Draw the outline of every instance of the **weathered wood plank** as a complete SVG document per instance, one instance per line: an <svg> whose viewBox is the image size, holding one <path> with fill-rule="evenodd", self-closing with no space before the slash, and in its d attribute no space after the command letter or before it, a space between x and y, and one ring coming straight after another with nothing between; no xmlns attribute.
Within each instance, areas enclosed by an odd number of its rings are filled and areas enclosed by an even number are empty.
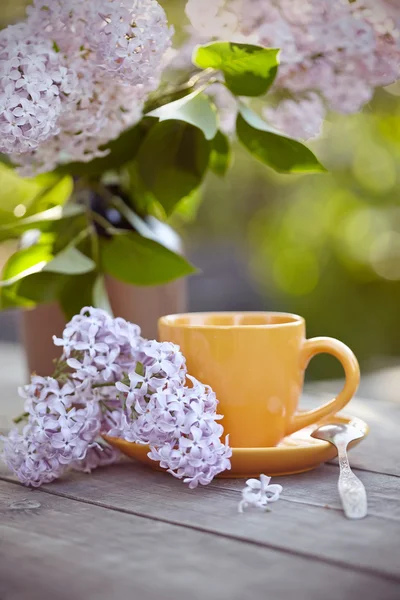
<svg viewBox="0 0 400 600"><path fill-rule="evenodd" d="M368 373L362 372L361 380L357 395L362 398L380 401L399 403L400 399L399 388L400 390L400 363L399 359L391 359L392 365L388 367L390 359L386 357L382 362L383 368L377 368L373 371ZM312 394L336 393L343 384L343 380L327 380L308 383L305 388Z"/></svg>
<svg viewBox="0 0 400 600"><path fill-rule="evenodd" d="M97 471L90 476L78 473L72 474L60 481L43 488L46 492L129 512L138 515L263 545L283 551L294 551L314 559L329 561L337 565L347 564L356 569L360 568L400 578L400 557L399 552L400 524L398 502L400 495L400 479L366 473L361 474L369 493L372 514L365 520L357 522L346 520L339 509L336 487L338 470L333 466L325 466L316 473L310 473L283 479L285 499L272 506L272 513L249 512L244 515L237 514L237 507L243 482L232 480L219 481L211 486L192 491L168 475L154 472L132 462ZM331 503L334 510L324 508Z"/></svg>
<svg viewBox="0 0 400 600"><path fill-rule="evenodd" d="M297 600L333 600L351 597L356 592L366 600L398 600L399 582L347 569L311 561L305 558L276 551L126 514L50 495L40 491L30 492L16 485L2 482L0 486L1 543L0 550L0 597L4 600L42 600L47 597L62 600L107 600L128 597L143 600L188 600L219 599L241 600L245 598L270 596L280 600L296 597ZM22 510L26 499L36 508Z"/></svg>
<svg viewBox="0 0 400 600"><path fill-rule="evenodd" d="M291 501L302 502L328 507L343 512L337 488L337 483L339 475L339 469L336 465L327 464L314 471L297 476L290 476L278 478L284 489L283 498ZM367 489L369 515L389 520L400 522L400 482L399 478L382 474L355 470ZM225 483L229 485L234 484L234 490L239 482L230 480Z"/></svg>
<svg viewBox="0 0 400 600"><path fill-rule="evenodd" d="M281 499L290 502L308 504L342 512L342 508L337 488L337 484L339 473L338 467L333 464L326 464L313 471L293 476L274 478L274 482L280 483L284 489ZM389 520L400 522L400 483L399 478L377 473L360 471L354 470L362 480L367 489L369 515ZM214 480L210 488L216 487L222 489L231 490L240 494L245 482L239 479ZM5 466L0 464L0 480L16 481L15 477L6 470ZM148 470L124 458L123 462L131 474L132 469L142 469L145 474ZM70 473L63 478L63 482L75 480L82 477L82 486L86 483L82 476ZM100 470L90 475L90 477L99 476L103 473L112 474L112 469L125 467L120 465L107 470ZM62 482L58 482L45 487L46 491L58 490ZM158 477L154 473L152 477Z"/></svg>

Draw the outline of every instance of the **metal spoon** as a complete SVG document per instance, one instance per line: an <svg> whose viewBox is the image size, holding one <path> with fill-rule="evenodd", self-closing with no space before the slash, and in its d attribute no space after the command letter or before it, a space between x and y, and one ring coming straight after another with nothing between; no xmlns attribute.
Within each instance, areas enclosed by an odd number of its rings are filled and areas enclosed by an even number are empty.
<svg viewBox="0 0 400 600"><path fill-rule="evenodd" d="M310 435L314 438L328 442L337 447L340 469L340 474L338 484L338 490L346 517L350 519L363 519L367 514L367 497L365 487L355 474L351 470L347 454L347 447L350 442L364 437L363 432L352 424L329 424L320 427Z"/></svg>

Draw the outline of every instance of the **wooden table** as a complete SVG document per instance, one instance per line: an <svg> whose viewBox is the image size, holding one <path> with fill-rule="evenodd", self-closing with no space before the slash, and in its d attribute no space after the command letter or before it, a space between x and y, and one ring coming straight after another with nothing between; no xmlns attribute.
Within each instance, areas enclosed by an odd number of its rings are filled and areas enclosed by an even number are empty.
<svg viewBox="0 0 400 600"><path fill-rule="evenodd" d="M249 600L253 598L277 600L346 600L354 597L366 600L400 600L400 401L376 398L353 400L349 412L368 421L371 426L370 437L351 453L352 464L367 488L369 499L369 517L361 521L347 521L342 514L337 491L338 466L327 464L310 473L276 479L284 488L282 499L272 506L272 512L236 512L243 480L217 480L210 486L192 491L171 476L154 472L129 461L88 475L74 473L55 483L32 491L20 485L2 468L0 475L0 600L216 600Z"/></svg>

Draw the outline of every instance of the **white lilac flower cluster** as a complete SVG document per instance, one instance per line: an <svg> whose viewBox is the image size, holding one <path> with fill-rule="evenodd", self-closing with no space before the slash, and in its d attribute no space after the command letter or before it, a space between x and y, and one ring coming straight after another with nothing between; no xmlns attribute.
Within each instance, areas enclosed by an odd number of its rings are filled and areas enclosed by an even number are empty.
<svg viewBox="0 0 400 600"><path fill-rule="evenodd" d="M276 105L265 108L265 118L286 133L299 138L309 138L319 133L324 118L328 109L343 113L355 113L372 99L375 88L388 85L400 78L400 8L389 0L188 0L186 11L193 29L192 48L199 40L203 42L215 38L254 44L281 49L279 74L274 85Z"/></svg>
<svg viewBox="0 0 400 600"><path fill-rule="evenodd" d="M158 87L163 65L163 58L171 43L172 32L167 23L165 12L156 0L34 0L32 6L28 7L26 21L0 31L0 151L7 154L25 176L51 170L60 163L72 161L89 161L104 154L101 147L140 120L144 103L149 93Z"/></svg>
<svg viewBox="0 0 400 600"><path fill-rule="evenodd" d="M85 308L66 327L61 338L54 338L54 343L64 349L52 379L33 376L30 384L21 390L28 422L21 433L14 429L4 441L3 458L8 466L25 485L38 486L59 478L68 467L89 472L98 466L111 464L118 456L101 438L102 434L150 446L149 456L172 474L194 488L199 484L207 485L219 473L230 468L231 449L221 441L223 430L217 414L217 400L212 390L187 374L185 360L179 348L172 343L151 341L141 338L139 327L119 318L114 319L101 309Z"/></svg>

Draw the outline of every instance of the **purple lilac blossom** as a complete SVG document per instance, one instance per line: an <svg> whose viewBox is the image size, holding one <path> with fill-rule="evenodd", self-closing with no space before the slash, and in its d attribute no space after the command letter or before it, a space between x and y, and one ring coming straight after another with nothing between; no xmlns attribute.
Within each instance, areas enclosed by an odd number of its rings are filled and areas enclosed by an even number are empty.
<svg viewBox="0 0 400 600"><path fill-rule="evenodd" d="M171 44L172 30L168 27L165 12L155 0L40 0L34 0L33 5L27 8L27 19L18 25L8 27L0 33L0 104L3 109L0 124L0 151L8 154L24 176L31 176L54 169L58 164L74 161L86 162L107 153L100 148L141 119L143 106L148 95L158 87L163 67L164 56Z"/></svg>
<svg viewBox="0 0 400 600"><path fill-rule="evenodd" d="M224 429L218 422L222 417L216 413L217 400L214 392L186 373L185 360L178 347L167 343L153 342L143 342L139 354L141 363L144 367L144 375L138 376L135 371L129 374L130 385L117 383L117 388L125 398L124 411L114 429L110 429L110 435L116 435L128 441L151 445L149 457L158 462L172 474L194 488L199 484L207 485L218 474L230 468L230 458L232 453L227 438L225 445L220 441ZM184 385L186 377L191 382L191 386Z"/></svg>
<svg viewBox="0 0 400 600"><path fill-rule="evenodd" d="M191 44L193 49L200 38L203 44L214 39L223 39L281 49L278 76L273 88L275 104L265 109L264 116L272 124L293 137L309 138L319 134L326 112L330 109L342 113L356 113L372 98L375 88L389 85L400 78L400 11L395 2L388 0L263 0L187 0L186 11L191 23L192 45L189 39L185 44L185 55L189 57Z"/></svg>
<svg viewBox="0 0 400 600"><path fill-rule="evenodd" d="M142 338L138 327L120 318L113 319L103 310L86 307L65 326L62 338L54 338L55 344L63 348L61 363L69 372L62 369L59 378L33 376L30 384L21 389L28 421L21 433L14 429L5 440L3 456L7 465L25 485L38 486L58 478L69 468L90 472L94 468L111 464L118 459L118 454L105 444L100 436L105 434L137 443L150 445L149 457L157 461L173 475L194 488L199 484L207 485L218 473L230 468L231 451L227 438L225 444L220 441L224 429L218 422L222 417L217 414L217 400L213 390L187 374L186 361L178 346L168 342L149 341Z"/></svg>
<svg viewBox="0 0 400 600"><path fill-rule="evenodd" d="M25 410L29 414L28 423L21 433L14 429L5 440L3 455L5 462L22 483L35 487L48 483L61 476L71 463L84 460L88 451L95 442L100 433L101 425L101 410L98 402L94 400L84 405L80 404L79 393L72 383L66 383L61 388L56 380L49 378L33 377L31 384L22 389L22 394L25 400Z"/></svg>
<svg viewBox="0 0 400 600"><path fill-rule="evenodd" d="M1 151L9 154L31 152L53 135L57 135L59 131L58 122L62 109L62 103L67 94L72 94L74 87L77 83L73 72L63 66L58 55L55 51L50 40L35 37L27 23L20 23L0 31L0 123Z"/></svg>

